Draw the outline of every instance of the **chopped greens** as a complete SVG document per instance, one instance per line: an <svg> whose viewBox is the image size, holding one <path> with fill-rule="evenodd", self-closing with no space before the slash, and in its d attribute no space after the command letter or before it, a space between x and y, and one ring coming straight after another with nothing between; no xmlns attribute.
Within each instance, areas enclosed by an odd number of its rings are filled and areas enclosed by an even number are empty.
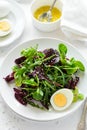
<svg viewBox="0 0 87 130"><path fill-rule="evenodd" d="M73 102L75 102L79 100L83 100L84 98L83 94L79 93L79 91L77 87L76 87L74 91L73 89L74 99L73 97Z"/></svg>
<svg viewBox="0 0 87 130"><path fill-rule="evenodd" d="M61 42L58 46L58 49L49 48L42 51L38 51L38 45L37 45L34 47L27 48L21 51L21 55L19 58L15 59L15 66L13 66L12 71L12 73L6 76L5 79L8 82L14 80L16 87L15 89L14 87L15 97L18 101L24 105L29 104L35 107L43 109L44 108L49 109L50 105L50 99L54 92L55 92L60 89L65 88L71 89L73 92L74 97L73 102L75 102L79 100L82 100L84 97L79 91L77 87L76 87L78 82L79 82L80 77L78 77L78 71L85 71L85 68L82 62L78 60L77 61L74 57L68 58L67 55L68 50L66 45L62 43Z"/></svg>

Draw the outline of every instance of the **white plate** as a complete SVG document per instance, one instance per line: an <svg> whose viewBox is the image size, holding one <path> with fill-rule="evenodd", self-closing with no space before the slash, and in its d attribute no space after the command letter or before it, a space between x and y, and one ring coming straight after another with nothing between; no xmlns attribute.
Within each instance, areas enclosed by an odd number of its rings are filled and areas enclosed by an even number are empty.
<svg viewBox="0 0 87 130"><path fill-rule="evenodd" d="M7 36L1 38L0 36L0 47L5 47L9 45L19 38L21 35L24 29L25 23L25 16L23 11L19 4L18 4L14 1L12 0L8 0L10 8L10 14L9 12L8 16L7 16L2 19L9 19L11 22L13 26L12 31L12 33Z"/></svg>
<svg viewBox="0 0 87 130"><path fill-rule="evenodd" d="M40 110L40 109L30 106L31 105L25 106L22 105L15 99L14 94L13 87L15 86L9 86L9 84L7 84L3 78L4 77L11 73L12 66L14 65L14 60L20 56L20 51L25 48L32 46L35 46L37 43L39 46L38 50L42 50L46 48L57 48L59 43L61 43L61 42L66 44L68 49L68 57L74 57L79 60L82 61L85 66L85 68L87 68L87 62L85 60L77 50L71 45L62 41L57 39L45 38L42 38L38 39L34 39L26 42L19 45L15 48L9 52L9 53L5 58L0 69L1 70L0 75L0 91L3 98L7 105L16 113L22 117L26 119L41 121L48 121L56 119L60 119L60 118L68 115L76 110L81 106L84 101L80 101L76 103L74 103L66 110L61 112L57 112L53 110L49 111ZM84 75L82 72L80 75L80 81L78 85L79 88L82 93L86 96L87 94L87 69L86 69Z"/></svg>

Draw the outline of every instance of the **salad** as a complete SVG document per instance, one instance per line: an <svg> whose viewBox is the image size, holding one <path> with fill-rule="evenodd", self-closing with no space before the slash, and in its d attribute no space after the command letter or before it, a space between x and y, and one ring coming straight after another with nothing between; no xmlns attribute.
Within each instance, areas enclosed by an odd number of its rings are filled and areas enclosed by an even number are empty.
<svg viewBox="0 0 87 130"><path fill-rule="evenodd" d="M74 96L73 98L73 102L75 102L84 98L83 94L79 93L79 89L78 89L77 85L80 79L79 75L77 74L81 71L85 72L85 68L82 62L78 60L77 61L74 57L68 58L67 55L67 51L68 51L67 47L64 43L60 43L57 48L58 49L48 48L42 51L38 51L38 45L37 45L34 47L27 48L21 51L20 55L21 56L14 60L15 64L12 68L12 73L7 75L5 78L4 78L7 83L15 83L14 94L15 98L22 104L25 105L29 104L33 106L38 108L45 109L49 110L50 106L51 106L50 99L53 94L57 91L64 88L65 89L66 88L72 90Z"/></svg>

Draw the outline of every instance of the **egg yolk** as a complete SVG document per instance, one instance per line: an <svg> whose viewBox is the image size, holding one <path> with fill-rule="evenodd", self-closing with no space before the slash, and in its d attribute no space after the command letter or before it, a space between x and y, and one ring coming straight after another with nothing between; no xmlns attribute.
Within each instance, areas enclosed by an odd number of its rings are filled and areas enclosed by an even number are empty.
<svg viewBox="0 0 87 130"><path fill-rule="evenodd" d="M67 103L67 99L65 95L61 93L57 94L54 96L54 102L56 106L61 107L65 106Z"/></svg>
<svg viewBox="0 0 87 130"><path fill-rule="evenodd" d="M0 30L5 31L11 30L9 29L11 28L9 23L6 21L0 21Z"/></svg>

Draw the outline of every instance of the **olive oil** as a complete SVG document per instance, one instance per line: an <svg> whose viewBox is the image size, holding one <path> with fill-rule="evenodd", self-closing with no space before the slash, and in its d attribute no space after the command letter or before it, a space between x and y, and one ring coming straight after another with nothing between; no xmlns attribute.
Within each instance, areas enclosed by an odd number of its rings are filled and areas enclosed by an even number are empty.
<svg viewBox="0 0 87 130"><path fill-rule="evenodd" d="M44 13L45 12L47 12L50 8L50 6L46 5L47 6L42 6L35 11L34 13L34 17L38 20L39 20L40 15ZM53 6L52 13L52 17L51 22L53 22L57 20L61 17L62 13L61 12L58 8L54 7ZM44 22L46 22L46 20L41 21Z"/></svg>

